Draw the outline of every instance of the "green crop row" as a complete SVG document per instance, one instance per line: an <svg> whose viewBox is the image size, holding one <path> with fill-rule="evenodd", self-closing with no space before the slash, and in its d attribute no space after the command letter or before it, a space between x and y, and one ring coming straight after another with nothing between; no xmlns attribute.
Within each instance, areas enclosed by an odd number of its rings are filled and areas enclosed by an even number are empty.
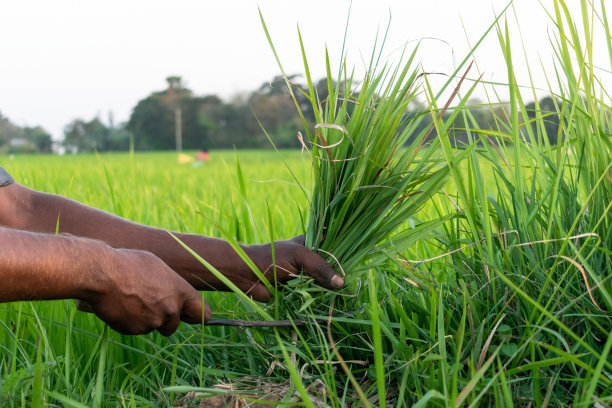
<svg viewBox="0 0 612 408"><path fill-rule="evenodd" d="M232 293L205 293L205 297L218 317L244 319L319 319L319 323L288 329L185 326L168 339L156 333L131 338L107 330L94 316L77 312L72 301L0 304L0 406L55 406L190 407L217 398L228 404L271 402L288 406L483 406L607 406L612 405L612 98L600 84L593 61L593 33L603 32L612 71L612 43L604 0L596 4L581 0L582 16L570 16L563 0L556 0L549 12L556 31L552 34L556 70L549 73L550 92L564 102L557 107L562 126L556 147L549 144L545 113L530 117L523 98L536 98L534 83L529 94L516 83L508 26L502 14L485 35L496 35L508 68L509 111L496 130L483 130L464 104L468 90L459 90L457 101L450 105L421 77L418 95L428 101L437 132L435 158L448 168L445 182L415 212L411 212L395 231L414 231L414 243L394 253L392 236L379 242L383 249L370 268L362 263L344 288L333 295L305 278L294 281L264 309ZM328 204L311 200L320 174L308 152L218 151L205 165L179 164L171 152L59 157L33 156L2 157L0 163L23 184L36 189L61 194L139 222L172 230L205 234L252 244L307 234L311 211L325 211ZM446 134L452 125L466 130L471 145L463 149L452 147ZM468 54L451 80L460 79L472 57ZM419 231L420 224L440 218L436 229ZM493 113L500 101L493 95L486 105ZM322 147L314 161L328 156ZM478 83L495 95L490 84Z"/></svg>

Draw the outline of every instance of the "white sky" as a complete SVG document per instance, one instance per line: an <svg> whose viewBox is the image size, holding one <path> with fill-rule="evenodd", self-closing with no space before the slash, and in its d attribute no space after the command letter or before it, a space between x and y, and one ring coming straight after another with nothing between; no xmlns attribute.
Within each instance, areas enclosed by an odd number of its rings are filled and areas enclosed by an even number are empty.
<svg viewBox="0 0 612 408"><path fill-rule="evenodd" d="M99 114L104 121L112 110L116 122L125 121L138 101L154 91L164 89L167 75L180 75L194 92L201 95L215 93L226 99L241 91L251 91L279 72L261 27L257 7L261 8L287 73L303 73L295 24L300 24L314 78L324 76L324 48L327 43L334 64L338 63L349 5L345 0L221 0L20 0L2 2L0 6L0 112L19 125L41 125L61 140L64 125L78 117L88 120ZM361 66L361 53L366 55L371 51L377 28L385 29L390 11L392 18L387 50L391 51L407 42L427 38L422 44L420 58L426 70L451 74L454 63L460 61L469 49L464 28L471 42L475 42L506 4L507 0L431 0L427 1L391 0L353 0L347 45L349 64ZM551 23L540 3L534 0L516 0L514 4L537 87L547 88L539 61L539 55L549 64L551 57L549 39ZM506 81L506 71L496 34L492 33L476 55L478 67L487 80ZM517 64L522 61L520 38L513 34ZM515 35L517 25L512 8L507 19ZM601 43L604 68L610 70L605 44ZM520 82L527 84L529 80L525 70L517 68ZM571 11L579 13L578 0L568 0L575 8ZM543 0L544 6L552 11L552 0Z"/></svg>

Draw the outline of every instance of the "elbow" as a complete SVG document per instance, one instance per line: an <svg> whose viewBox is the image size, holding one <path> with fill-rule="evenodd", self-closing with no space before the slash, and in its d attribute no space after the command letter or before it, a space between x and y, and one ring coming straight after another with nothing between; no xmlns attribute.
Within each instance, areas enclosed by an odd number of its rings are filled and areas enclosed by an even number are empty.
<svg viewBox="0 0 612 408"><path fill-rule="evenodd" d="M33 216L37 192L29 189L16 183L13 183L7 186L0 187L0 226L16 229L27 230Z"/></svg>

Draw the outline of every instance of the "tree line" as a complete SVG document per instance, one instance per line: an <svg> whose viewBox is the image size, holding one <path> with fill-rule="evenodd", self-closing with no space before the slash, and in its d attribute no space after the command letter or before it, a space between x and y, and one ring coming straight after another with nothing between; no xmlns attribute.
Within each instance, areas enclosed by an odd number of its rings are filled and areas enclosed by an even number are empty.
<svg viewBox="0 0 612 408"><path fill-rule="evenodd" d="M127 122L116 124L111 115L105 120L97 116L91 119L77 118L65 126L61 147L69 152L124 151L133 148L137 150L171 150L176 148L177 124L179 120L181 144L184 150L199 150L233 148L271 148L268 135L278 148L300 148L297 132L303 130L303 124L283 78L277 77L251 92L236 95L226 102L216 95L196 95L184 85L180 76L167 77L167 88L154 92L137 103ZM42 127L18 127L0 114L0 154L10 152L51 152L53 143L51 137ZM472 101L470 108L471 115L480 129L503 129L509 126L509 106L502 104L493 106ZM561 102L550 97L539 100L540 111L545 115L546 133L551 144L556 144L560 120L556 112ZM431 116L424 106L416 103L406 113L407 122L410 118L423 117L420 127L431 127ZM307 97L298 91L293 92L307 122L314 124L314 114ZM456 145L467 143L467 131L456 126L450 135ZM325 100L328 94L326 78L315 83L320 100ZM534 101L526 106L530 120L535 117L536 106ZM307 89L299 81L299 76L293 76L288 79L297 87ZM437 137L434 130L429 137Z"/></svg>
<svg viewBox="0 0 612 408"><path fill-rule="evenodd" d="M51 152L52 146L52 137L46 130L39 126L33 127L20 127L14 124L0 113L0 154L16 152L31 153L46 153Z"/></svg>

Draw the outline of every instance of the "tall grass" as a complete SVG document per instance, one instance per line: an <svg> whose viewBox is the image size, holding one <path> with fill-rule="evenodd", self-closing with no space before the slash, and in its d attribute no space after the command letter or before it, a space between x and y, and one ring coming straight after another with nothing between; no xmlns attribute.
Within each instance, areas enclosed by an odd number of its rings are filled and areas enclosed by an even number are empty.
<svg viewBox="0 0 612 408"><path fill-rule="evenodd" d="M420 254L392 241L398 224L383 234L399 252L405 252L403 259L388 251L380 251L398 267L371 262L364 268L375 271L379 302L365 309L372 339L347 341L346 352L363 356L354 350L371 347L377 397L382 406L383 390L398 387L403 399L420 404L460 405L464 403L506 405L527 403L588 404L609 400L611 380L603 367L610 367L608 338L612 335L609 315L612 236L610 230L612 148L610 98L596 77L593 62L594 24L602 24L609 50L611 41L603 1L599 8L582 0L582 27L578 29L564 1L555 1L551 21L558 31L552 44L557 56L553 93L560 101L557 114L561 117L559 144L551 147L546 131L545 118L536 99L536 119L531 121L516 77L507 18L494 24L508 71L509 116L496 118L499 128L485 131L464 105L468 91L445 117L438 99L443 90L432 90L426 78L420 89L412 81L419 76L413 71L406 88L401 87L404 71L382 64L374 53L364 82L355 88L344 64L334 89L328 59L327 67L330 97L321 102L310 79L308 63L302 46L309 95L317 122L309 134L313 152L313 189L307 242L315 249L322 245L334 260L351 258L354 246L364 251L380 249L380 240L367 241L369 230L376 227L388 208L377 183L379 172L387 169L385 159L397 154L394 136L405 146L410 127L394 126L409 100L422 90L428 101L438 137L428 146L442 151L452 180L449 186L457 195L432 197L439 187L427 191L426 197L436 209L427 213L437 218L458 211L461 215L444 225L445 236L420 245ZM451 148L449 128L459 125L467 131L470 144L464 151ZM403 202L393 212L407 221L415 211ZM422 137L403 152L408 157L424 143ZM354 257L348 272L352 274L366 255ZM416 231L410 244L428 238L420 231ZM356 198L363 190L373 190L372 198ZM407 172L398 159L396 170L403 175ZM386 373L380 370L381 355L385 355ZM383 346L378 339L382 328L386 337ZM425 159L431 158L429 150L419 150ZM492 172L493 178L482 177L485 168ZM491 111L493 107L506 101L490 100ZM360 178L372 168L373 178ZM367 304L362 294L354 304ZM465 157L466 172L457 165ZM429 251L434 259L420 261ZM377 157L364 165L359 159ZM370 140L381 141L373 150ZM399 115L388 114L397 106ZM372 288L374 281L361 280ZM404 372L400 378L389 373ZM403 231L414 232L409 225Z"/></svg>
<svg viewBox="0 0 612 408"><path fill-rule="evenodd" d="M599 84L592 58L595 28L603 30L612 67L612 42L604 3L581 2L582 16L570 16L564 1L555 0L550 12L556 71L548 71L551 93L558 97L557 113L562 117L557 146L548 142L545 112L537 106L531 117L524 100L533 99L515 79L517 45L509 41L510 15L501 15L485 35L497 35L500 52L507 61L509 102L491 98L486 105L496 115L498 103L510 102L508 117L497 117L497 129L485 129L464 103L471 87L460 89L458 99L441 115L447 103L423 76L405 95L426 99L437 137L421 147L408 169L429 168L420 183L432 181L437 170L448 181L425 195L416 214L396 205L410 205L409 199L387 205L409 217L390 237L408 230L415 242L393 254L387 237L375 242L386 251L367 255L345 270L354 279L346 290L333 294L298 281L273 303L260 308L274 318L316 317L330 320L330 324L312 324L292 330L183 327L168 340L156 334L134 337L107 334L94 316L75 313L72 302L0 305L0 405L15 407L41 402L67 406L140 406L167 407L173 405L197 406L198 400L184 398L189 391L201 396L238 394L245 400L273 399L260 391L273 388L279 401L317 406L603 406L612 405L612 344L611 293L612 119L611 98ZM317 247L352 258L350 244L339 248L342 224L330 235L322 227L335 227L334 219L322 217L333 193L375 201L379 188L350 191L349 172L359 168L374 177L380 168L390 182L394 175L382 146L367 152L372 168L354 160L332 162L327 159L358 158L349 140L359 135L357 118L383 123L404 105L397 93L418 76L418 64L412 64L399 87L388 86L404 72L377 61L370 66L378 70L356 87L342 62L339 69L330 89L337 98L319 102L311 89L306 91L318 110L317 123L309 124L312 158L301 159L299 153L285 153L286 168L261 152L240 152L240 169L234 166L233 153L214 153L212 162L199 169L178 166L170 155L100 156L93 166L91 158L19 158L1 163L23 183L42 190L61 193L138 221L170 229L221 236L221 228L235 239L250 242L288 238L306 229L313 249ZM245 319L259 318L254 307L233 294L205 294L215 314ZM450 145L449 133L452 126L466 128L471 145L459 150ZM441 220L435 234L413 231L421 220ZM310 201L291 183L261 183L280 178L309 187ZM466 68L467 57L445 90L453 90ZM409 123L388 137L392 144L411 130ZM235 179L235 183L212 183L213 178ZM313 183L309 184L311 164L315 166ZM499 95L486 84L479 82L492 95ZM301 224L299 214L312 214ZM412 151L398 148L399 157ZM429 146L438 149L427 158ZM346 214L356 209L348 202Z"/></svg>

